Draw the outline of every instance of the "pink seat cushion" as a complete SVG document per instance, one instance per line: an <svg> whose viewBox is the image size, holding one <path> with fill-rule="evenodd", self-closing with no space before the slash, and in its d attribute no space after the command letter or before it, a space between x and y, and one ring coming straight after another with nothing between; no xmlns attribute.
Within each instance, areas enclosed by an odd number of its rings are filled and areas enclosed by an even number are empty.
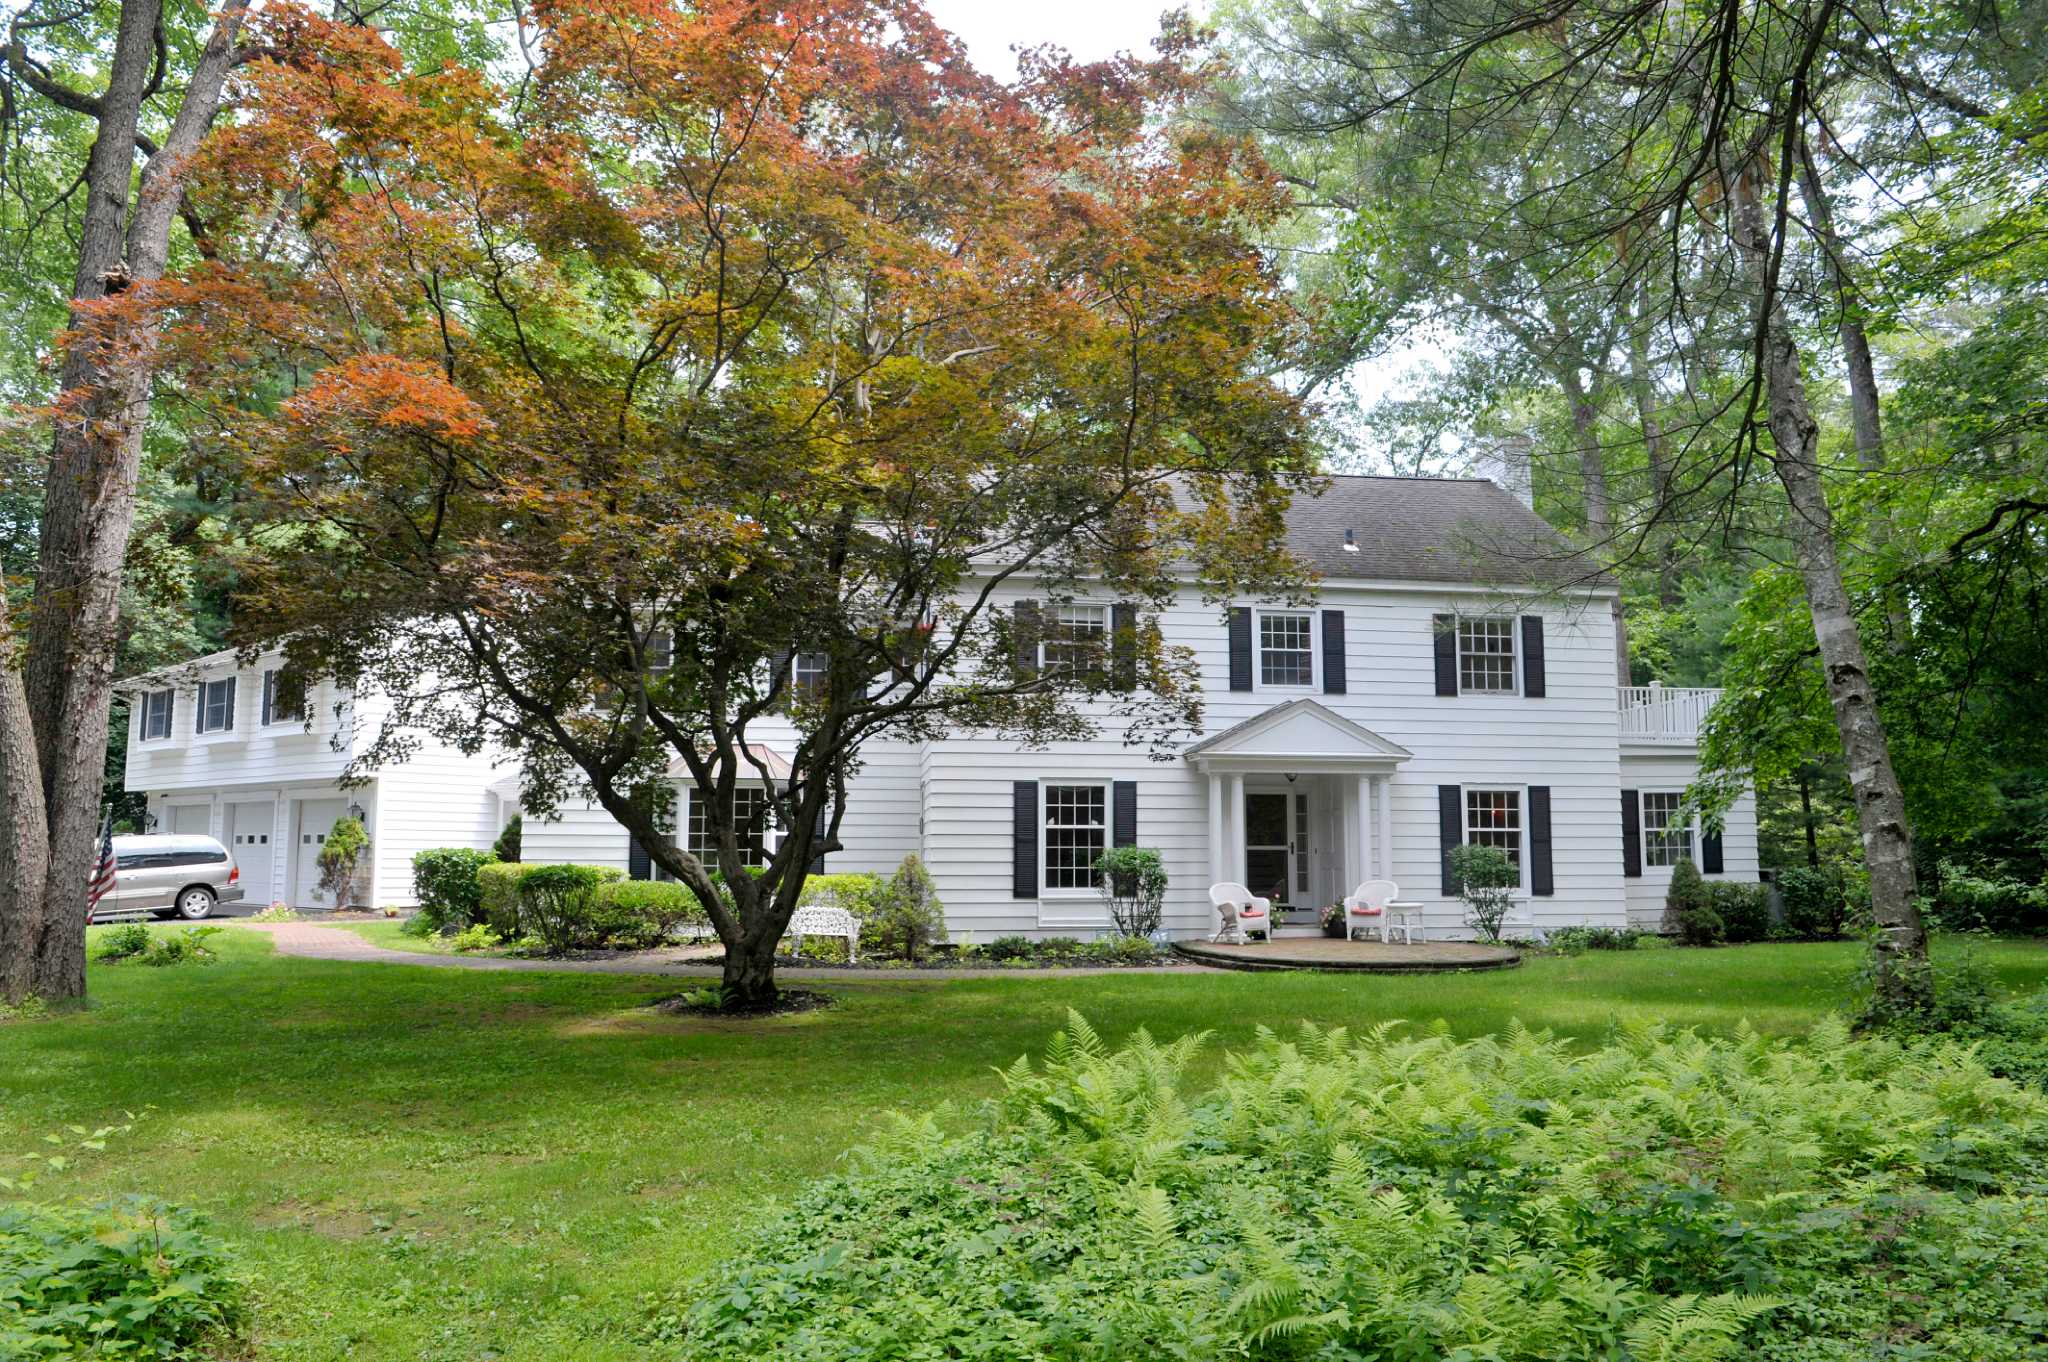
<svg viewBox="0 0 2048 1362"><path fill-rule="evenodd" d="M1383 908L1367 905L1362 905L1351 910L1353 915L1362 916L1378 916L1383 914Z"/></svg>

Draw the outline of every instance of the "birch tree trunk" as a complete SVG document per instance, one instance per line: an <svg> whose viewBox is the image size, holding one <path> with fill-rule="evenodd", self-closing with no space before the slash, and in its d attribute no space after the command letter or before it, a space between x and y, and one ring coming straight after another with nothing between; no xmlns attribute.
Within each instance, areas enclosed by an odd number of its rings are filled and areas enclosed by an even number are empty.
<svg viewBox="0 0 2048 1362"><path fill-rule="evenodd" d="M1873 948L1878 1002L1892 1011L1923 1011L1933 1000L1925 930L1916 905L1912 845L1902 790L1893 767L1862 640L1841 573L1834 523L1817 457L1818 433L1803 380L1801 357L1777 291L1768 277L1771 246L1755 182L1747 172L1734 177L1734 232L1757 289L1773 465L1790 505L1789 525L1856 804L1877 933Z"/></svg>
<svg viewBox="0 0 2048 1362"><path fill-rule="evenodd" d="M141 298L106 334L89 338L75 317L62 368L40 535L39 562L21 671L9 665L0 676L0 730L19 709L30 720L32 745L0 759L0 803L10 822L37 816L46 830L43 874L0 878L0 979L13 997L28 991L54 1001L84 994L84 887L96 853L124 558L133 521L156 338ZM72 297L83 304L145 290L164 274L186 164L216 115L247 0L228 0L191 74L170 132L144 166L138 193L130 194L142 103L151 89L162 0L125 0L105 91L88 105L99 126L86 171L86 206Z"/></svg>

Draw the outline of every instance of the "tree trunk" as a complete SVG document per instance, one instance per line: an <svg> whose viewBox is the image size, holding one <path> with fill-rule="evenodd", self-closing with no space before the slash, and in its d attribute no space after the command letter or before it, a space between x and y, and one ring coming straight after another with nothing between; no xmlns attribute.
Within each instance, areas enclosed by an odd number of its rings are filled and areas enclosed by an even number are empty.
<svg viewBox="0 0 2048 1362"><path fill-rule="evenodd" d="M1812 802L1810 773L1803 768L1798 778L1808 867L1818 870L1820 863L1817 840L1817 833Z"/></svg>
<svg viewBox="0 0 2048 1362"><path fill-rule="evenodd" d="M1923 1011L1933 1000L1925 930L1916 906L1912 845L1902 792L1892 762L1852 604L1842 580L1832 516L1817 458L1818 428L1807 398L1798 349L1780 300L1767 274L1770 245L1754 181L1744 174L1735 181L1736 234L1757 285L1773 464L1790 505L1789 527L1806 592L1836 724L1848 762L1878 933L1874 943L1877 1000L1890 1011Z"/></svg>
<svg viewBox="0 0 2048 1362"><path fill-rule="evenodd" d="M773 1005L779 993L775 977L774 957L780 936L767 936L750 930L743 933L737 947L728 945L722 976L723 1008L730 1011L757 1011Z"/></svg>
<svg viewBox="0 0 2048 1362"><path fill-rule="evenodd" d="M145 300L137 298L133 313L107 320L111 333L90 337L75 316L62 368L24 670L18 681L34 730L33 768L0 766L0 800L12 815L32 807L26 783L36 783L47 832L45 874L0 882L0 975L15 977L23 967L14 952L33 956L30 989L47 1000L81 997L85 986L83 891L96 851L124 557L133 520L156 339ZM229 0L189 78L170 132L144 168L133 204L130 189L140 111L154 62L161 0L127 0L122 9L107 85L98 102L96 136L86 170L86 204L72 298L87 303L147 289L165 270L184 168L217 111L247 0Z"/></svg>
<svg viewBox="0 0 2048 1362"><path fill-rule="evenodd" d="M1676 535L1672 526L1675 473L1657 410L1645 328L1650 314L1649 285L1647 275L1638 279L1635 300L1635 315L1628 330L1629 385L1643 440L1652 493L1652 519L1656 524L1659 604L1673 610L1679 605Z"/></svg>
<svg viewBox="0 0 2048 1362"><path fill-rule="evenodd" d="M46 879L49 846L32 722L20 673L8 666L0 670L0 1000L17 1004L36 991L35 964L41 924L40 899L31 893L7 894L6 885L41 886ZM0 648L10 653L16 648L4 593L0 593ZM8 911L27 908L35 912Z"/></svg>
<svg viewBox="0 0 2048 1362"><path fill-rule="evenodd" d="M1596 553L1604 558L1610 553L1613 534L1611 503L1605 471L1604 454L1599 445L1596 428L1597 410L1576 368L1567 366L1557 373L1571 409L1582 486L1588 537ZM1617 595L1611 605L1617 685L1626 687L1631 681L1626 625L1621 601Z"/></svg>

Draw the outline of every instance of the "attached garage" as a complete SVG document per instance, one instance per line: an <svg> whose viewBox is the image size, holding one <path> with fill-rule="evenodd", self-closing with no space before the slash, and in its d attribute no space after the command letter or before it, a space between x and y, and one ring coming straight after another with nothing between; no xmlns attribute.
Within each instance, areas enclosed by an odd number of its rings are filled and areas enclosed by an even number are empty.
<svg viewBox="0 0 2048 1362"><path fill-rule="evenodd" d="M209 835L211 831L211 809L208 803L187 803L169 806L170 826L168 831L174 834Z"/></svg>
<svg viewBox="0 0 2048 1362"><path fill-rule="evenodd" d="M347 810L347 801L342 799L309 799L296 801L293 854L294 906L332 906L329 898L319 892L320 869L318 863L319 852L335 822L344 816Z"/></svg>
<svg viewBox="0 0 2048 1362"><path fill-rule="evenodd" d="M278 896L273 893L274 883L276 800L265 800L227 802L224 812L225 840L240 872L244 901L261 908L266 907Z"/></svg>

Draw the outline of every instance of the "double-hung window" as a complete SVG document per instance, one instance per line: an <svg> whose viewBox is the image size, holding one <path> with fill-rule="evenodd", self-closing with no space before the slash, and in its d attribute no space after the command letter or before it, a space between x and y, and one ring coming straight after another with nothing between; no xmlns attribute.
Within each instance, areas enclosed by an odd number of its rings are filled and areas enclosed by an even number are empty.
<svg viewBox="0 0 2048 1362"><path fill-rule="evenodd" d="M651 630L647 636L643 651L646 671L653 673L664 672L671 668L673 661L674 635L669 631L664 629Z"/></svg>
<svg viewBox="0 0 2048 1362"><path fill-rule="evenodd" d="M1457 623L1460 691L1464 693L1491 694L1517 694L1515 630L1515 621L1508 617L1461 617Z"/></svg>
<svg viewBox="0 0 2048 1362"><path fill-rule="evenodd" d="M750 866L766 865L769 859L762 840L772 816L766 791L761 786L735 786L732 792L732 808L734 824L742 839L742 862ZM686 848L706 866L715 870L719 864L717 842L707 817L707 800L694 789L689 792L686 837Z"/></svg>
<svg viewBox="0 0 2048 1362"><path fill-rule="evenodd" d="M791 686L795 694L810 699L822 698L826 693L828 680L829 654L819 651L807 652L799 651L792 656Z"/></svg>
<svg viewBox="0 0 2048 1362"><path fill-rule="evenodd" d="M1520 873L1524 865L1523 847L1524 827L1522 792L1518 789L1480 789L1468 787L1464 792L1465 816L1464 841L1469 844L1494 847L1504 852Z"/></svg>
<svg viewBox="0 0 2048 1362"><path fill-rule="evenodd" d="M1109 626L1107 607L1099 604L1063 603L1051 607L1049 624L1041 646L1041 664L1045 669L1083 675L1100 671L1104 663Z"/></svg>
<svg viewBox="0 0 2048 1362"><path fill-rule="evenodd" d="M262 706L261 721L264 726L303 722L305 715L305 697L303 683L286 678L281 669L268 669L263 674Z"/></svg>
<svg viewBox="0 0 2048 1362"><path fill-rule="evenodd" d="M140 721L140 738L144 741L168 739L171 732L174 699L172 690L166 689L148 692L142 697Z"/></svg>
<svg viewBox="0 0 2048 1362"><path fill-rule="evenodd" d="M1641 794L1641 821L1645 865L1652 867L1673 867L1680 861L1693 859L1692 819L1681 815L1683 792L1645 791Z"/></svg>
<svg viewBox="0 0 2048 1362"><path fill-rule="evenodd" d="M1262 686L1289 687L1311 687L1314 683L1313 616L1305 611L1261 611L1258 616L1259 680Z"/></svg>
<svg viewBox="0 0 2048 1362"><path fill-rule="evenodd" d="M1044 826L1041 841L1044 861L1042 883L1047 891L1081 891L1094 889L1099 879L1094 864L1108 847L1108 787L1101 784L1048 784L1043 787Z"/></svg>
<svg viewBox="0 0 2048 1362"><path fill-rule="evenodd" d="M197 733L204 734L232 731L235 717L236 677L230 677L200 682L197 698Z"/></svg>

